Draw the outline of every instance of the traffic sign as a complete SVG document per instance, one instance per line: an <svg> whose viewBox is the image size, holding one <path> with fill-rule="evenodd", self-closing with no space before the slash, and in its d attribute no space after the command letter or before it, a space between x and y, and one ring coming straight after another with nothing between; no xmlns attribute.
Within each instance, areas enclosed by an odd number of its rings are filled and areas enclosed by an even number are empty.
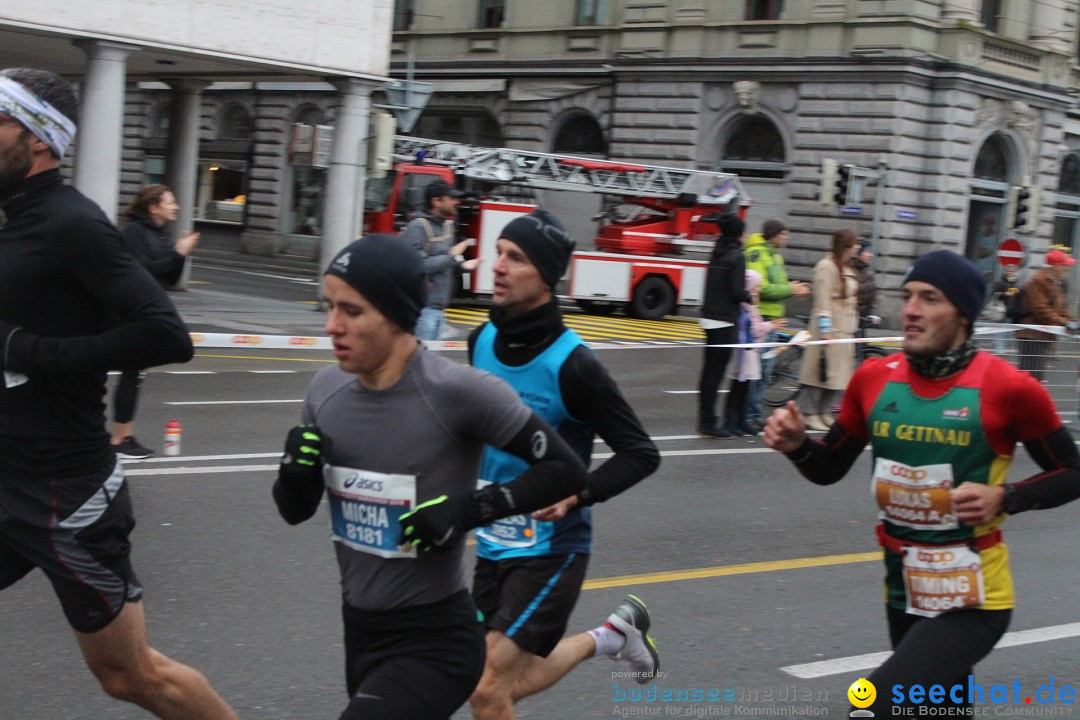
<svg viewBox="0 0 1080 720"><path fill-rule="evenodd" d="M1018 240L1014 238L1007 238L1000 243L998 248L997 255L999 263L1003 266L1018 266L1022 265L1027 253L1022 243Z"/></svg>

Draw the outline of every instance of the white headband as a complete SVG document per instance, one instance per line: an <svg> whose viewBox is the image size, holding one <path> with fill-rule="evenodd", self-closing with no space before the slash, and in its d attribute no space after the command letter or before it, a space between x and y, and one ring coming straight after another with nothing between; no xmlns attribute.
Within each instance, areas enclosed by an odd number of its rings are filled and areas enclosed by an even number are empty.
<svg viewBox="0 0 1080 720"><path fill-rule="evenodd" d="M71 120L48 103L27 90L22 84L7 77L0 76L0 112L8 115L17 120L52 149L59 159L62 159L76 132L76 126Z"/></svg>

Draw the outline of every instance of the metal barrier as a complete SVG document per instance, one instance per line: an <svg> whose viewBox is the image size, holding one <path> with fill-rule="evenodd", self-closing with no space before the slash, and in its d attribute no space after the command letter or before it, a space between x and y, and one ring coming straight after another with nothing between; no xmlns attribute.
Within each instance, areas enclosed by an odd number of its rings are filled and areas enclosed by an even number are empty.
<svg viewBox="0 0 1080 720"><path fill-rule="evenodd" d="M1060 326L1022 326L1006 324L978 324L976 328L975 341L981 349L996 355L1029 373L1043 384L1050 393L1065 426L1075 433L1080 433L1080 336L1073 335Z"/></svg>

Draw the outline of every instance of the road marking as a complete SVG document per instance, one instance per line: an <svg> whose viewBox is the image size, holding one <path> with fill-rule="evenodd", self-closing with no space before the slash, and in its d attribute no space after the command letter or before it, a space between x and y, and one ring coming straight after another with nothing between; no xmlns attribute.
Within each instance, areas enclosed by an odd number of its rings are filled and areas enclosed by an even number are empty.
<svg viewBox="0 0 1080 720"><path fill-rule="evenodd" d="M247 370L246 372L253 374L297 374L298 371L292 370Z"/></svg>
<svg viewBox="0 0 1080 720"><path fill-rule="evenodd" d="M589 580L583 584L583 589L598 589L721 577L754 573L807 568L875 561L881 561L882 551L877 551L845 554L743 564L622 576Z"/></svg>
<svg viewBox="0 0 1080 720"><path fill-rule="evenodd" d="M286 399L282 400L230 400L208 401L170 401L163 403L167 405L180 406L211 405L234 405L257 404L272 404L295 403L302 403L304 399Z"/></svg>
<svg viewBox="0 0 1080 720"><path fill-rule="evenodd" d="M140 476L153 475L157 476L174 475L211 474L229 472L267 472L276 471L279 467L278 463L271 465L248 465L226 466L208 466L192 468L183 467L179 468L136 468L125 466L123 470L126 476Z"/></svg>
<svg viewBox="0 0 1080 720"><path fill-rule="evenodd" d="M175 375L213 375L217 374L216 371L208 371L190 370L185 371L165 371L166 374Z"/></svg>
<svg viewBox="0 0 1080 720"><path fill-rule="evenodd" d="M268 453L254 453L218 455L157 457L138 460L124 460L125 466L132 462L141 465L148 463L202 462L207 461L220 461L248 459L257 459L275 457L279 457L283 454L280 452L272 452Z"/></svg>
<svg viewBox="0 0 1080 720"><path fill-rule="evenodd" d="M239 356L196 353L195 357L201 358L218 359L262 360L277 361L300 362L306 362L328 364L338 364L335 359L308 358L290 357L252 356Z"/></svg>
<svg viewBox="0 0 1080 720"><path fill-rule="evenodd" d="M781 671L802 679L811 679L829 675L850 673L876 668L891 656L893 652L887 651L846 657L797 665L781 667ZM1005 633L994 648L1001 648L1019 646L1075 637L1080 636L1080 622Z"/></svg>

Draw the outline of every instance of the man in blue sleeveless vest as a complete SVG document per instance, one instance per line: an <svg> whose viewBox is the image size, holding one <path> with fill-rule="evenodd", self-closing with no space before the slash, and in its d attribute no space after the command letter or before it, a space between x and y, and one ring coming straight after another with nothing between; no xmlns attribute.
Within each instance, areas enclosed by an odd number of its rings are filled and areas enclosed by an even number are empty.
<svg viewBox="0 0 1080 720"><path fill-rule="evenodd" d="M595 433L615 451L611 458L591 472L585 491L530 515L520 515L477 529L477 563L472 594L487 624L487 658L482 678L470 701L476 720L514 719L514 702L550 687L582 661L600 655L628 661L639 684L651 681L661 662L648 632L651 621L646 605L631 594L600 627L571 637L562 638L583 582L591 546L591 505L619 494L653 472L659 464L659 453L606 369L576 333L564 325L554 288L567 268L574 243L558 218L542 209L509 222L495 245L493 305L489 321L468 337L472 364L507 381L533 410L549 422L589 467ZM518 459L488 447L481 470L481 483L504 483L519 474Z"/></svg>

